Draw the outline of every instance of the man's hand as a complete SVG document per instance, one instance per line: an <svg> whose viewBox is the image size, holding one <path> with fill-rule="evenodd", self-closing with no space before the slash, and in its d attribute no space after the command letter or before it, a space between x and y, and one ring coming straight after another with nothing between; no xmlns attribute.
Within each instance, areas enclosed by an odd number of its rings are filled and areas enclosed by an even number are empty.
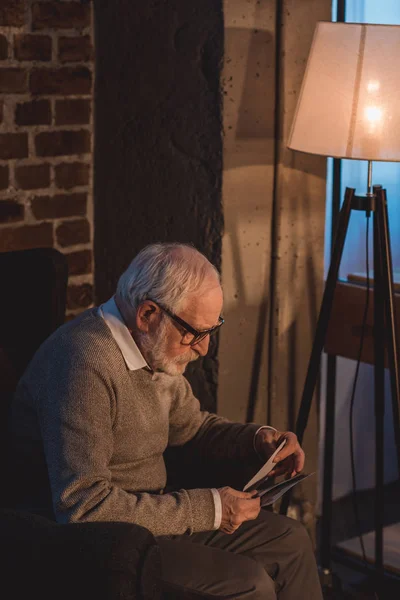
<svg viewBox="0 0 400 600"><path fill-rule="evenodd" d="M278 465L267 475L270 477L285 475L290 478L303 470L305 461L305 454L298 441L296 434L292 432L285 432L275 431L268 429L260 429L257 434L255 444L259 456L268 460L280 443L286 438L286 444L273 460Z"/></svg>
<svg viewBox="0 0 400 600"><path fill-rule="evenodd" d="M244 521L256 519L260 511L260 497L254 497L257 491L247 492L238 491L230 487L224 487L218 489L221 498L222 508L222 521L219 529L228 534L234 533Z"/></svg>

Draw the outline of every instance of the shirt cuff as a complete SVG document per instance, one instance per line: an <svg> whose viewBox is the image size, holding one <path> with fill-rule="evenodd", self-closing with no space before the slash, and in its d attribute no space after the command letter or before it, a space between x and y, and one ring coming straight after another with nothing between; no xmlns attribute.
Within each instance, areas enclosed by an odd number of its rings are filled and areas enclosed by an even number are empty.
<svg viewBox="0 0 400 600"><path fill-rule="evenodd" d="M216 530L220 527L222 519L222 504L219 492L216 488L211 488L211 491L213 495L215 508L215 516L213 529Z"/></svg>
<svg viewBox="0 0 400 600"><path fill-rule="evenodd" d="M277 430L277 429L271 426L262 426L258 428L254 435L253 442L253 447L255 452L260 460L265 460L265 459L261 457L257 451L256 446L256 437L258 433L261 429L268 429L274 431L276 434Z"/></svg>

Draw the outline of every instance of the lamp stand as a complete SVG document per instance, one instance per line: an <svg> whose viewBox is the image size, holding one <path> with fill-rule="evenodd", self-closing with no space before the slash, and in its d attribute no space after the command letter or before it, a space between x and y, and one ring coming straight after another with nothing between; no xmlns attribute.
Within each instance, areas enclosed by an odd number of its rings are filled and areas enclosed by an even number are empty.
<svg viewBox="0 0 400 600"><path fill-rule="evenodd" d="M324 347L345 240L352 210L362 210L373 214L374 314L374 397L375 419L375 507L374 515L375 535L375 560L373 572L378 590L382 588L384 572L383 551L384 479L384 388L385 347L387 351L390 374L393 421L399 472L400 474L400 391L398 357L399 348L397 343L391 251L389 235L386 191L380 186L374 186L372 194L370 184L367 196L356 196L354 188L346 188L344 200L338 219L337 231L332 251L332 255L318 320L295 430L301 444L307 424L315 386L319 375L321 355ZM328 391L326 401L325 436L323 479L323 497L321 521L320 558L320 569L325 579L331 572L331 518L335 404L334 391L335 383L333 374L332 381L328 381ZM281 501L280 512L286 515L290 500L290 489Z"/></svg>

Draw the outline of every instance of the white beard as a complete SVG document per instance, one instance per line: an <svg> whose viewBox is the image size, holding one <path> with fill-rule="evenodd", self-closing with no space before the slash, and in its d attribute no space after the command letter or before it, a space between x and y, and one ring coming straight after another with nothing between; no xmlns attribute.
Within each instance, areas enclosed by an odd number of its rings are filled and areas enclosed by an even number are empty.
<svg viewBox="0 0 400 600"><path fill-rule="evenodd" d="M200 356L188 346L188 352L170 359L166 356L167 338L167 323L165 319L162 319L157 332L154 336L146 334L140 336L140 340L141 350L150 367L155 371L160 371L172 376L183 374L189 362L197 360Z"/></svg>

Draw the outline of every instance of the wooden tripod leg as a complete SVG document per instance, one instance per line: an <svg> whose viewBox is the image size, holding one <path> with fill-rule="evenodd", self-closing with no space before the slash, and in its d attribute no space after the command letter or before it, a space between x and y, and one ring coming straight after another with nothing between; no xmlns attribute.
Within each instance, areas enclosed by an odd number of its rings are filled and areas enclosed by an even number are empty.
<svg viewBox="0 0 400 600"><path fill-rule="evenodd" d="M374 253L374 324L373 332L374 344L374 403L375 425L375 487L374 510L375 536L375 572L378 590L383 582L383 524L384 502L384 419L385 397L385 329L384 308L385 302L383 284L382 252L383 242L381 200L379 189L374 189L375 197L375 209L373 217Z"/></svg>
<svg viewBox="0 0 400 600"><path fill-rule="evenodd" d="M393 417L394 434L397 451L398 469L400 478L400 387L399 364L399 342L397 332L397 316L395 312L394 293L393 274L390 239L387 209L386 190L378 188L377 193L382 197L378 207L381 212L379 217L380 227L382 231L382 277L383 291L385 300L386 338L390 375Z"/></svg>
<svg viewBox="0 0 400 600"><path fill-rule="evenodd" d="M374 230L376 249L374 257L374 331L375 353L375 408L376 430L376 471L375 494L375 567L379 589L383 586L384 567L383 552L384 543L383 539L384 491L384 411L385 405L384 370L384 355L386 346L388 357L388 362L390 374L393 422L398 462L400 467L400 435L399 404L400 398L399 389L398 350L395 311L391 252L387 212L386 191L379 186L375 186L374 191L376 200L375 217L376 225Z"/></svg>

